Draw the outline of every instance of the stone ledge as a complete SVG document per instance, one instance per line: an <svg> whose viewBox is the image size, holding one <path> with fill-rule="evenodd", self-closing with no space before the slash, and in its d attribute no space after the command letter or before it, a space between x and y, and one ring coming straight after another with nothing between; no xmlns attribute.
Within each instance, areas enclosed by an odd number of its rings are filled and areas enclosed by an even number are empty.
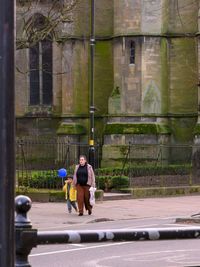
<svg viewBox="0 0 200 267"><path fill-rule="evenodd" d="M130 193L114 193L110 192L112 193L104 193L103 198L104 201L109 200L117 200L126 199L130 199L132 198L132 194Z"/></svg>
<svg viewBox="0 0 200 267"><path fill-rule="evenodd" d="M103 190L97 190L96 193L96 201L111 200L127 199L136 198L160 197L173 196L187 195L196 194L200 194L200 185L198 186L192 186L162 187L140 188L128 188L122 189L117 193L104 193ZM31 192L26 191L28 192L17 191L16 194L17 195L23 194L29 196L32 200L34 202L64 202L65 200L63 191Z"/></svg>
<svg viewBox="0 0 200 267"><path fill-rule="evenodd" d="M30 197L33 202L65 202L65 196L63 191L52 191L54 190L43 192L45 191L34 191L36 192L29 190L31 191L16 191L16 195L25 195L29 197ZM95 193L96 201L103 201L103 190L97 190Z"/></svg>
<svg viewBox="0 0 200 267"><path fill-rule="evenodd" d="M200 194L200 186L179 186L175 187L160 187L142 188L132 188L131 191L133 198L146 197L166 196L168 196L185 195L196 194Z"/></svg>
<svg viewBox="0 0 200 267"><path fill-rule="evenodd" d="M184 175L170 175L164 174L166 175L153 175L147 176L131 177L130 180L130 187L137 188L137 187L140 188L145 187L143 188L162 187L184 187L189 186L187 187L200 185L200 179L192 179L189 174Z"/></svg>

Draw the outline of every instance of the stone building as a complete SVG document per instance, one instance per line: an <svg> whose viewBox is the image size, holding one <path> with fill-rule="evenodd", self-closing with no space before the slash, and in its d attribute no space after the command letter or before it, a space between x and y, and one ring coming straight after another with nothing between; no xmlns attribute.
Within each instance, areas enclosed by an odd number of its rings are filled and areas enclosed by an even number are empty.
<svg viewBox="0 0 200 267"><path fill-rule="evenodd" d="M102 154L102 165L117 165L124 156L124 152L129 144L157 145L162 144L170 145L198 143L200 131L198 112L199 107L198 82L199 78L200 46L198 21L200 4L198 0L95 0L95 33L96 37L95 56L94 100L95 106L95 140L99 140L103 143ZM57 13L56 6L52 8L52 1L31 1L31 7L27 8L29 1L17 0L17 32L18 48L16 52L16 131L18 137L49 137L64 138L71 141L88 142L89 124L89 96L90 52L90 0L81 0L70 13L73 22L63 21L49 31L48 35L26 48L20 44L26 34L30 40L35 29L43 30L43 25L49 21L49 12Z"/></svg>

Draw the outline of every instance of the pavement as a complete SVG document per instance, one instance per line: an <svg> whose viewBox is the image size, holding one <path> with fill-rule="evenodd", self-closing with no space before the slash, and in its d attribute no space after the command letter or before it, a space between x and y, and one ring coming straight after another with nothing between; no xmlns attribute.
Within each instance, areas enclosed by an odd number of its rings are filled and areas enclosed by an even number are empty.
<svg viewBox="0 0 200 267"><path fill-rule="evenodd" d="M67 211L66 203L51 203L53 202L43 203L33 202L32 207L28 214L28 216L31 221L34 229L45 230L49 229L56 230L62 229L67 226L73 225L84 224L99 222L123 220L130 220L144 218L154 218L173 217L182 220L181 223L200 223L198 216L191 217L191 215L196 214L200 212L200 195L190 196L165 197L157 198L126 199L126 197L121 196L120 200L110 200L97 202L93 208L92 215L88 215L85 211L84 216L79 216L74 210L70 215Z"/></svg>

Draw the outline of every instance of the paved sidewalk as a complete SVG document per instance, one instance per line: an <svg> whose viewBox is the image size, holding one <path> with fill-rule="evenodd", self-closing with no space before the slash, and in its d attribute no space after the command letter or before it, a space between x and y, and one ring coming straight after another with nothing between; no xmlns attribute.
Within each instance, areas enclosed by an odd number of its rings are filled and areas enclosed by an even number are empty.
<svg viewBox="0 0 200 267"><path fill-rule="evenodd" d="M152 218L167 217L188 218L192 215L200 212L200 196L185 196L181 197L156 198L132 199L105 201L97 203L94 207L93 212L90 216L85 213L84 216L79 216L74 212L68 215L65 203L33 203L31 210L28 215L34 227L41 230L47 229L58 229L64 227L62 226L77 224L83 224L95 222L99 221L120 220L125 220L141 218Z"/></svg>

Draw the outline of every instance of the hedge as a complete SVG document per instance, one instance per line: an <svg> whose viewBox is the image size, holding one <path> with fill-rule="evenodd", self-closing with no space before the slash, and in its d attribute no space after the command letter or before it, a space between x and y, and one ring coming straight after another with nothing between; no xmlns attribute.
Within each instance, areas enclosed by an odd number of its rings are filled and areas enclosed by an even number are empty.
<svg viewBox="0 0 200 267"><path fill-rule="evenodd" d="M108 175L113 176L118 176L123 175L133 177L148 176L152 176L152 175L156 176L161 175L186 175L190 173L191 173L192 167L189 163L188 165L156 165L158 166L152 165L144 165L146 166L140 165L135 165L130 167L126 167L123 169L118 167L116 168L102 168L97 170L98 175L100 176L104 176Z"/></svg>
<svg viewBox="0 0 200 267"><path fill-rule="evenodd" d="M128 187L129 183L129 177L155 176L162 175L186 175L191 173L192 168L190 164L186 165L172 165L160 166L146 165L145 166L139 165L134 165L129 168L127 167L123 169L121 168L104 168L96 170L96 184L99 189L108 190L114 188L121 188ZM52 170L48 171L29 171L23 174L18 175L18 186L33 188L39 188L58 189L62 188L63 180L57 176L57 170Z"/></svg>
<svg viewBox="0 0 200 267"><path fill-rule="evenodd" d="M129 186L129 178L126 176L97 176L96 179L96 183L98 188L106 191L111 189L115 189L126 188Z"/></svg>
<svg viewBox="0 0 200 267"><path fill-rule="evenodd" d="M57 172L56 170L53 170L49 171L35 171L27 172L25 176L19 176L18 179L18 186L26 186L32 188L42 188L57 189L62 188L62 183L63 183L62 179L57 176Z"/></svg>

